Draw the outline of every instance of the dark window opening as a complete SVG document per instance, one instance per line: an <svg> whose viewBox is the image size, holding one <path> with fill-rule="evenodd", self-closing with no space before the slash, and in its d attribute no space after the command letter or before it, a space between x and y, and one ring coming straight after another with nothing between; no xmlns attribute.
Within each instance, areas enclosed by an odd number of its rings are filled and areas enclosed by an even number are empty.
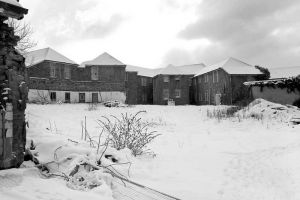
<svg viewBox="0 0 300 200"><path fill-rule="evenodd" d="M85 103L85 93L79 93L79 103Z"/></svg>
<svg viewBox="0 0 300 200"><path fill-rule="evenodd" d="M68 92L66 93L65 94L65 103L70 103L70 93Z"/></svg>
<svg viewBox="0 0 300 200"><path fill-rule="evenodd" d="M50 100L53 102L57 101L56 100L56 92L50 92Z"/></svg>

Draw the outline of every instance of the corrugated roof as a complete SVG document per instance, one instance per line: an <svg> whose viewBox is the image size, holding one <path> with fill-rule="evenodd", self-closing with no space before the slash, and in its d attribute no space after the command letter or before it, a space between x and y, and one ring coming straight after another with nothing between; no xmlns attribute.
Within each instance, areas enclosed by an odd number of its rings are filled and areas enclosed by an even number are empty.
<svg viewBox="0 0 300 200"><path fill-rule="evenodd" d="M241 75L246 74L254 75L255 74L262 74L260 71L253 66L237 59L231 57L219 63L203 68L196 76L198 76L215 70L221 68L224 70L229 74Z"/></svg>
<svg viewBox="0 0 300 200"><path fill-rule="evenodd" d="M292 67L287 67L273 68L269 68L270 74L270 78L274 79L277 78L283 78L298 77L296 76L300 75L300 66L294 66Z"/></svg>
<svg viewBox="0 0 300 200"><path fill-rule="evenodd" d="M63 55L59 53L51 48L43 48L45 49L41 49L34 51L30 52L26 54L25 55L26 60L25 64L29 67L40 63L44 61L52 61L64 63L77 65L78 64Z"/></svg>
<svg viewBox="0 0 300 200"><path fill-rule="evenodd" d="M104 53L94 59L90 61L83 62L80 66L80 67L84 67L88 65L104 65L109 66L122 65L126 65L124 64L120 61L115 58L106 52L104 52Z"/></svg>

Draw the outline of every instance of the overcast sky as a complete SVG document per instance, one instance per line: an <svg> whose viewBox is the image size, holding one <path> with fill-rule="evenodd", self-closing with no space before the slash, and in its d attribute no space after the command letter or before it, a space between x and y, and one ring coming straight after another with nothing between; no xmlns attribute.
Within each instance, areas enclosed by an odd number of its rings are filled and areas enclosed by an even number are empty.
<svg viewBox="0 0 300 200"><path fill-rule="evenodd" d="M29 15L24 19L32 25L35 32L34 38L38 43L38 48L51 47L79 63L91 59L106 51L126 64L152 68L160 67L170 64L178 65L198 63L213 64L229 57L234 57L254 65L260 65L266 67L291 66L300 66L300 0L294 0L153 0L21 0L20 4L29 9Z"/></svg>

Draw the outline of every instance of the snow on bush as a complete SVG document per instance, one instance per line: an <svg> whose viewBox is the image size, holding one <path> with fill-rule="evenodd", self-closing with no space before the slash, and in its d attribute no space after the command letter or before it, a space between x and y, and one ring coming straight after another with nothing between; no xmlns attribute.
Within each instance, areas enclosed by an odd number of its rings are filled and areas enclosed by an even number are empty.
<svg viewBox="0 0 300 200"><path fill-rule="evenodd" d="M129 148L134 156L141 155L145 153L150 153L150 149L147 149L147 145L160 135L159 134L155 134L156 132L149 129L154 125L150 122L144 121L138 116L147 111L140 111L135 114L122 113L120 118L112 115L110 118L103 116L104 120L99 120L98 119L99 123L106 132L108 134L107 139L112 147L118 150Z"/></svg>

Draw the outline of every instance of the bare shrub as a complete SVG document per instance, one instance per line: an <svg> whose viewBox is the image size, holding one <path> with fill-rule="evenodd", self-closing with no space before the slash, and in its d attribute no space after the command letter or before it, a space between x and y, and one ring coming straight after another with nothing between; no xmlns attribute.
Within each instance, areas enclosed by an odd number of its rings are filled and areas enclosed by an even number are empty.
<svg viewBox="0 0 300 200"><path fill-rule="evenodd" d="M221 119L226 119L234 117L234 114L241 108L234 106L230 107L217 107L212 110L207 109L207 117L210 118L214 118L218 120L219 121L223 120Z"/></svg>
<svg viewBox="0 0 300 200"><path fill-rule="evenodd" d="M160 134L156 134L155 135L156 131L150 131L149 129L152 125L151 123L143 121L139 116L141 114L147 111L140 111L135 114L122 113L120 118L112 115L110 118L103 116L103 120L98 120L99 124L104 128L108 135L108 140L110 145L114 148L118 150L122 149L127 148L131 150L134 156L141 155L145 153L149 153L149 149L146 149L148 144L154 140Z"/></svg>

